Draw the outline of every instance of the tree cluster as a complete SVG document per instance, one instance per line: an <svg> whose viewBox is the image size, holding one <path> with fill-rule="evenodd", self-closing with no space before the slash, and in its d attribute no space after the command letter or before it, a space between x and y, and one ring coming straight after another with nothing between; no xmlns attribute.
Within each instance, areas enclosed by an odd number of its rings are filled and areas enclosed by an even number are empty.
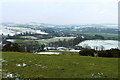
<svg viewBox="0 0 120 80"><path fill-rule="evenodd" d="M5 45L4 45L2 49L2 51L11 51L20 52L21 50L20 51L20 46L16 43L9 43Z"/></svg>
<svg viewBox="0 0 120 80"><path fill-rule="evenodd" d="M115 57L120 58L120 50L119 49L115 49L105 50L98 51L93 49L84 49L80 51L79 54L79 55L86 56L91 56L104 57Z"/></svg>
<svg viewBox="0 0 120 80"><path fill-rule="evenodd" d="M98 51L98 56L101 57L119 57L120 59L120 50L118 49L109 49L111 50L106 50Z"/></svg>
<svg viewBox="0 0 120 80"><path fill-rule="evenodd" d="M92 49L84 49L80 51L79 54L83 56L95 56L96 52L96 50Z"/></svg>

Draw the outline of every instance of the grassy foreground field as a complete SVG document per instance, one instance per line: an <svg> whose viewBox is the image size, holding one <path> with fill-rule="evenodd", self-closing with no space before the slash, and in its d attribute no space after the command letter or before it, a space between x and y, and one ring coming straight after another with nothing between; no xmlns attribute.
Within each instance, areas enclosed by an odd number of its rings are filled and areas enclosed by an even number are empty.
<svg viewBox="0 0 120 80"><path fill-rule="evenodd" d="M118 58L109 58L91 57L86 56L70 55L44 55L29 53L11 52L4 52L2 53L3 59L3 77L6 77L5 73L6 74L13 74L14 77L27 78L117 78L118 76Z"/></svg>

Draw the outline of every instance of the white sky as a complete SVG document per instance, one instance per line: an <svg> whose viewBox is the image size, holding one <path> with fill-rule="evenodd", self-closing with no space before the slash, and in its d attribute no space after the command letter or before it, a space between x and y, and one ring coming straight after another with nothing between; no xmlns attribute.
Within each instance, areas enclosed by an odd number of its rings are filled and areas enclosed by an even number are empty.
<svg viewBox="0 0 120 80"><path fill-rule="evenodd" d="M0 18L2 22L40 22L44 23L61 24L107 24L105 23L112 24L117 24L118 20L118 0L2 0L1 3L0 10L0 14L2 18Z"/></svg>
<svg viewBox="0 0 120 80"><path fill-rule="evenodd" d="M118 2L120 0L0 0L3 2L113 2L117 1Z"/></svg>

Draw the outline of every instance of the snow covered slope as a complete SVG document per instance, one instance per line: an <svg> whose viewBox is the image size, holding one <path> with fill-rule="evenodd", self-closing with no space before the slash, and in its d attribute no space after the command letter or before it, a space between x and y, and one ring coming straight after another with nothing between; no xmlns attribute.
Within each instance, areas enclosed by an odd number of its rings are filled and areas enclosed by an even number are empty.
<svg viewBox="0 0 120 80"><path fill-rule="evenodd" d="M8 35L8 34L12 36L16 34L22 33L25 32L30 32L40 34L49 34L44 32L43 32L39 30L35 30L30 28L16 27L9 27L4 25L0 25L0 35L3 34L4 35Z"/></svg>
<svg viewBox="0 0 120 80"><path fill-rule="evenodd" d="M119 48L118 43L118 41L114 40L88 40L84 41L78 44L77 46L81 46L83 47L90 46L93 50L95 47L99 47L98 48L99 51L102 46L103 46L105 50L113 48Z"/></svg>

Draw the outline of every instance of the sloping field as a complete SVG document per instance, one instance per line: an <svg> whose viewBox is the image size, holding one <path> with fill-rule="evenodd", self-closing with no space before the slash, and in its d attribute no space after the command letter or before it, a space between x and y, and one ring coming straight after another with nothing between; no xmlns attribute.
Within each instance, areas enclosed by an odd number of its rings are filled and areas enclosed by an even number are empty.
<svg viewBox="0 0 120 80"><path fill-rule="evenodd" d="M60 40L61 41L66 40L70 40L76 38L74 37L54 37L56 38L44 39L39 40L33 40L36 41L40 43L38 44L46 44L52 42L56 42ZM16 43L26 43L32 41L34 41L32 40L15 40Z"/></svg>
<svg viewBox="0 0 120 80"><path fill-rule="evenodd" d="M3 77L12 77L29 78L117 78L118 76L118 58L110 58L92 57L83 56L73 55L45 55L29 53L11 52L4 52L2 53L3 57L3 61L2 59L3 65Z"/></svg>
<svg viewBox="0 0 120 80"><path fill-rule="evenodd" d="M35 30L30 28L16 27L12 27L0 25L0 35L5 34L3 35L8 35L8 34L12 36L16 34L19 34L24 32L28 32L40 34L49 34L44 32L43 32L40 30Z"/></svg>

